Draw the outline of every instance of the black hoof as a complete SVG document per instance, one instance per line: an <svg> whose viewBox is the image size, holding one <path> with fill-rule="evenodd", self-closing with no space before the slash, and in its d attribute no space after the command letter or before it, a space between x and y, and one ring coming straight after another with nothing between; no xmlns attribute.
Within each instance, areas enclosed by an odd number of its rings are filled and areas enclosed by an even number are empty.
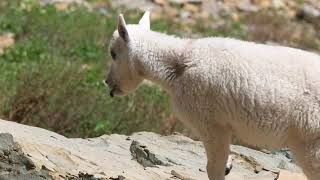
<svg viewBox="0 0 320 180"><path fill-rule="evenodd" d="M228 175L230 172L232 168L232 164L230 167L226 167L225 171L225 175Z"/></svg>

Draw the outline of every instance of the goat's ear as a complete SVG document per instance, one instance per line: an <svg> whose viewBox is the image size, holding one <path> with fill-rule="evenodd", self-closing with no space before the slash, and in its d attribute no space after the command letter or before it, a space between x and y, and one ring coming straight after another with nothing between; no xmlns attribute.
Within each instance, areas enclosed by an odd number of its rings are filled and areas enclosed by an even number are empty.
<svg viewBox="0 0 320 180"><path fill-rule="evenodd" d="M129 37L128 32L126 27L126 23L122 14L120 14L118 20L118 32L121 38L126 42L130 41L129 40Z"/></svg>
<svg viewBox="0 0 320 180"><path fill-rule="evenodd" d="M148 11L146 11L141 19L140 18L139 25L142 26L144 29L149 30L150 30L150 12Z"/></svg>

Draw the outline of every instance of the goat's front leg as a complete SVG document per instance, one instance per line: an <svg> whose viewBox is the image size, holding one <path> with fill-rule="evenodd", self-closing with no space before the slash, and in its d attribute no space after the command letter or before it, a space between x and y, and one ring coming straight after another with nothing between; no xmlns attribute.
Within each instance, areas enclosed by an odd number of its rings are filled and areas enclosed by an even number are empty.
<svg viewBox="0 0 320 180"><path fill-rule="evenodd" d="M219 126L215 126L205 133L203 137L202 136L202 140L204 144L207 156L207 170L208 176L210 180L224 180L225 178L226 165L227 163L229 152L229 148L231 140L231 132L229 129Z"/></svg>

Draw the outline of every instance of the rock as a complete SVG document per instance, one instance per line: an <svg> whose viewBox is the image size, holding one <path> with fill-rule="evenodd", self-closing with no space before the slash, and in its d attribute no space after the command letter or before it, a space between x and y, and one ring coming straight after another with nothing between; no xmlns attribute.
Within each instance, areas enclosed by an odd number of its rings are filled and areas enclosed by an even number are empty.
<svg viewBox="0 0 320 180"><path fill-rule="evenodd" d="M239 3L237 7L238 7L239 10L246 12L258 12L260 10L259 6L252 4L248 1L244 1L240 3Z"/></svg>
<svg viewBox="0 0 320 180"><path fill-rule="evenodd" d="M254 172L257 173L261 172L263 170L263 166L261 165L256 165L254 168Z"/></svg>
<svg viewBox="0 0 320 180"><path fill-rule="evenodd" d="M278 154L284 155L285 157L292 161L293 160L293 156L291 151L288 149L281 149L281 150L273 152L273 154L277 155Z"/></svg>
<svg viewBox="0 0 320 180"><path fill-rule="evenodd" d="M162 7L158 4L151 2L153 1L147 0L112 0L114 1L110 1L112 7L116 8L123 7L128 8L126 9L138 10L136 9L143 11L149 10L152 12L162 12Z"/></svg>
<svg viewBox="0 0 320 180"><path fill-rule="evenodd" d="M284 4L283 0L272 0L272 6L275 8L281 8L285 6L285 2Z"/></svg>
<svg viewBox="0 0 320 180"><path fill-rule="evenodd" d="M209 2L204 2L202 7L203 11L202 9L203 12L207 12L212 16L215 18L222 17L226 17L233 13L232 8L231 8L223 3L219 1L207 1Z"/></svg>
<svg viewBox="0 0 320 180"><path fill-rule="evenodd" d="M239 21L240 18L238 14L236 13L232 13L231 16L234 22L235 21Z"/></svg>
<svg viewBox="0 0 320 180"><path fill-rule="evenodd" d="M0 133L7 133L13 136L13 140L20 146L25 156L29 153L30 159L35 165L36 169L40 169L43 167L52 174L56 176L67 177L79 177L79 173L90 175L96 178L116 178L120 176L130 179L170 179L172 176L171 171L182 172L187 176L194 177L197 179L206 179L206 172L199 172L199 168L205 169L206 164L205 153L202 144L180 135L167 136L163 137L153 133L137 133L129 137L132 140L127 140L129 136L121 135L117 135L103 136L91 139L69 139L55 133L39 128L22 125L16 123L0 120ZM138 142L143 151L147 150L149 155L148 159L153 159L161 161L161 164L169 164L170 166L156 164L160 163L153 163L158 167L144 167L134 159L130 150L134 141ZM0 167L0 175L4 169ZM138 157L143 157L139 154Z"/></svg>
<svg viewBox="0 0 320 180"><path fill-rule="evenodd" d="M290 162L293 160L288 158L285 155L281 154L267 154L263 152L255 150L245 147L236 145L232 145L230 149L231 149L231 153L238 155L247 161L256 166L261 165L263 166L263 169L274 172L278 173L281 169L285 169L289 170L293 172L297 172L301 173L302 172L300 168L296 165Z"/></svg>
<svg viewBox="0 0 320 180"><path fill-rule="evenodd" d="M182 172L178 172L174 170L172 170L171 173L173 176L175 178L183 180L196 180L196 177L193 176L193 177L189 175Z"/></svg>
<svg viewBox="0 0 320 180"><path fill-rule="evenodd" d="M138 163L145 167L158 167L155 165L158 165L169 166L169 163L165 163L160 159L157 158L156 155L148 150L146 146L142 145L137 141L133 140L130 146L130 151L133 158L137 160Z"/></svg>
<svg viewBox="0 0 320 180"><path fill-rule="evenodd" d="M128 136L115 134L102 136L96 138L84 139L78 138L70 139L55 133L40 128L23 125L12 122L0 120L0 179L94 179L188 179L207 179L206 166L206 158L204 148L202 143L181 135L162 136L154 133L146 132L141 132ZM277 171L283 176L302 177L301 169L294 169L295 165L285 160L285 164L292 164L283 166L284 170L278 168L279 157L275 157L271 154L267 154L244 147L232 145L231 152L233 154L233 167L230 173L226 176L226 180L240 180L245 179L268 180L275 179L277 174L272 171L278 167ZM254 169L256 164L260 164L264 168L259 168L259 172L255 174ZM280 154L281 158L286 158L285 156ZM252 162L247 160L251 158Z"/></svg>
<svg viewBox="0 0 320 180"><path fill-rule="evenodd" d="M191 17L191 13L189 11L183 10L180 12L180 18L183 20L187 19Z"/></svg>
<svg viewBox="0 0 320 180"><path fill-rule="evenodd" d="M0 35L0 55L3 54L5 48L7 48L13 46L15 42L14 36L15 35L11 33L7 33L3 35Z"/></svg>
<svg viewBox="0 0 320 180"><path fill-rule="evenodd" d="M170 4L175 5L181 6L182 5L187 2L185 1L187 0L169 0Z"/></svg>
<svg viewBox="0 0 320 180"><path fill-rule="evenodd" d="M162 6L166 5L169 3L165 0L154 0L154 3L158 4Z"/></svg>
<svg viewBox="0 0 320 180"><path fill-rule="evenodd" d="M168 3L174 6L182 6L186 4L196 5L197 6L201 6L201 5L203 2L203 0L167 0L170 2Z"/></svg>
<svg viewBox="0 0 320 180"><path fill-rule="evenodd" d="M233 6L237 4L238 2L239 4L239 0L224 0L223 3L227 4L229 6ZM242 2L241 0L240 2Z"/></svg>
<svg viewBox="0 0 320 180"><path fill-rule="evenodd" d="M198 5L201 5L202 4L204 0L188 0L187 3Z"/></svg>
<svg viewBox="0 0 320 180"><path fill-rule="evenodd" d="M0 135L0 179L36 179L52 179L53 177L49 175L49 171L45 169L42 168L36 169L36 167L32 160L27 156L29 155L23 153L21 148L18 144L13 141L13 137L11 134L3 133L1 134Z"/></svg>
<svg viewBox="0 0 320 180"><path fill-rule="evenodd" d="M200 6L199 6L192 4L187 3L187 5L186 3L183 7L184 9L193 13L197 13L200 12Z"/></svg>
<svg viewBox="0 0 320 180"><path fill-rule="evenodd" d="M254 4L258 6L263 8L267 8L271 6L271 1L269 0L251 0L253 3Z"/></svg>
<svg viewBox="0 0 320 180"><path fill-rule="evenodd" d="M320 18L320 10L308 4L305 4L302 9L297 15L299 19L313 19Z"/></svg>

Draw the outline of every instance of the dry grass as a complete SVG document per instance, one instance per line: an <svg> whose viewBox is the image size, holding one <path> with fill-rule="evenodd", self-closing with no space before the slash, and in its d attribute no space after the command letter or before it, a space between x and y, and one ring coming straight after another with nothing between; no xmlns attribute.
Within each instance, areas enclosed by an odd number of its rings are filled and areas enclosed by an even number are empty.
<svg viewBox="0 0 320 180"><path fill-rule="evenodd" d="M242 19L243 23L247 25L247 39L251 41L261 42L266 43L270 42L293 47L297 47L297 48L320 52L320 39L319 30L315 29L319 25L296 19L293 19L285 15L278 11L270 10L266 10L260 12L256 14L249 14L245 15Z"/></svg>

